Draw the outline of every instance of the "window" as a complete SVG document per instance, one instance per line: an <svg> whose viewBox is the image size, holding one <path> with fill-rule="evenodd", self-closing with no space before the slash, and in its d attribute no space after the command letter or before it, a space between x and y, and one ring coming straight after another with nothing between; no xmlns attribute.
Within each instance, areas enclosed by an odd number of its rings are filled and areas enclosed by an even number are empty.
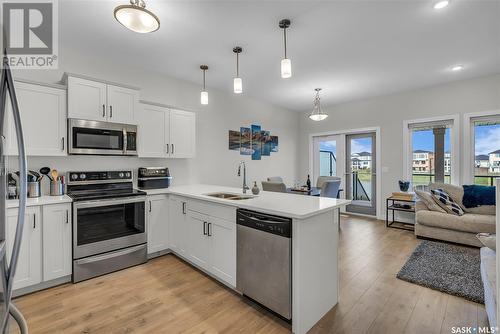
<svg viewBox="0 0 500 334"><path fill-rule="evenodd" d="M336 145L336 140L327 140L323 141L320 141L319 145L320 147L319 155L320 161L320 176L334 176L337 174L336 169L336 158L337 154Z"/></svg>
<svg viewBox="0 0 500 334"><path fill-rule="evenodd" d="M480 117L471 119L471 125L473 145L474 181L475 184L482 185L494 185L494 180L500 176L500 116L492 116Z"/></svg>

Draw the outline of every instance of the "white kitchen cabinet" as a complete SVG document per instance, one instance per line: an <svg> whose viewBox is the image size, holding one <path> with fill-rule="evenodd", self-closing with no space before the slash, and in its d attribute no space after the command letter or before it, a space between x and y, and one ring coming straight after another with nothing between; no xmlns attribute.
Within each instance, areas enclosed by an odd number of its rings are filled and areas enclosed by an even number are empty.
<svg viewBox="0 0 500 334"><path fill-rule="evenodd" d="M168 215L169 211L169 200L167 195L155 195L153 196L148 196L147 200L148 210L147 216L148 232L148 254L149 254L165 250L168 248L169 237Z"/></svg>
<svg viewBox="0 0 500 334"><path fill-rule="evenodd" d="M209 218L210 262L210 272L219 278L233 286L236 286L236 225L235 221L228 221L214 217Z"/></svg>
<svg viewBox="0 0 500 334"><path fill-rule="evenodd" d="M71 118L129 124L136 124L135 116L138 106L139 93L138 90L86 79L78 77L68 76L68 117Z"/></svg>
<svg viewBox="0 0 500 334"><path fill-rule="evenodd" d="M195 156L196 128L196 113L171 109L163 106L143 103L140 114L137 114L139 150L139 157L164 158L191 158Z"/></svg>
<svg viewBox="0 0 500 334"><path fill-rule="evenodd" d="M210 242L208 221L209 217L192 211L188 211L187 220L188 229L187 227L188 243L187 252L188 260L202 268L210 271Z"/></svg>
<svg viewBox="0 0 500 334"><path fill-rule="evenodd" d="M25 214L25 224L23 232L17 267L15 275L13 288L18 289L40 283L42 280L42 227L40 207L27 207ZM18 208L7 209L6 239L7 243L7 256L10 262L14 242L17 224Z"/></svg>
<svg viewBox="0 0 500 334"><path fill-rule="evenodd" d="M185 198L171 195L169 198L169 246L171 250L184 257L187 257L187 243L188 239L187 218L187 201Z"/></svg>
<svg viewBox="0 0 500 334"><path fill-rule="evenodd" d="M138 154L140 157L163 158L168 157L167 149L168 145L165 138L169 138L169 132L170 130L168 125L169 113L168 109L162 107L146 104L141 104L141 113L137 120L138 124Z"/></svg>
<svg viewBox="0 0 500 334"><path fill-rule="evenodd" d="M74 77L68 77L68 118L71 118L100 121L107 121L107 116L106 85L105 83Z"/></svg>
<svg viewBox="0 0 500 334"><path fill-rule="evenodd" d="M72 239L71 204L55 204L53 205L46 205L42 207L42 214L43 266L43 280L47 281L72 274Z"/></svg>
<svg viewBox="0 0 500 334"><path fill-rule="evenodd" d="M195 114L191 112L176 110L170 110L170 146L171 144L170 152L170 156L174 158L191 158L195 156L195 145L196 131L195 126L196 124L195 119Z"/></svg>
<svg viewBox="0 0 500 334"><path fill-rule="evenodd" d="M15 82L18 103L24 137L26 153L29 156L66 156L66 130L67 126L66 121L66 91L62 89L30 83L20 82ZM6 144L6 150L8 155L18 155L16 134L15 127L10 101L8 98L7 109L7 121L5 122Z"/></svg>

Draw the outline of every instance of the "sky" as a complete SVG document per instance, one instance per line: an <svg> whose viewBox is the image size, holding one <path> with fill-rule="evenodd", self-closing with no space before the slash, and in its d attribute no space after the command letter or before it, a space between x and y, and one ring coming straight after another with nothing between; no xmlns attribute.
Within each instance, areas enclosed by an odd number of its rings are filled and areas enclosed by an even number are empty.
<svg viewBox="0 0 500 334"><path fill-rule="evenodd" d="M371 146L372 139L370 138L356 138L351 141L351 151L354 153L366 152L370 152L372 151ZM320 142L320 150L330 151L334 153L335 155L336 151L336 142L334 141L322 141L324 142Z"/></svg>
<svg viewBox="0 0 500 334"><path fill-rule="evenodd" d="M422 150L434 152L434 136L432 130L426 130L422 131L417 131L413 132L412 142L413 146L413 150ZM446 129L445 136L445 151L450 151L450 129Z"/></svg>
<svg viewBox="0 0 500 334"><path fill-rule="evenodd" d="M475 155L488 154L499 149L500 149L500 124L494 125L475 126Z"/></svg>

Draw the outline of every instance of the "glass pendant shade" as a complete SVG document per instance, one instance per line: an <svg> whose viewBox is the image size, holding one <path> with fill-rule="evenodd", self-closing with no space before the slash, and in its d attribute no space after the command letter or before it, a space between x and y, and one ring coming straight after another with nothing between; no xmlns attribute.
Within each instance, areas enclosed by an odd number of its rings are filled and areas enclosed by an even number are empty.
<svg viewBox="0 0 500 334"><path fill-rule="evenodd" d="M201 91L200 99L200 103L203 105L208 105L208 92L206 91Z"/></svg>
<svg viewBox="0 0 500 334"><path fill-rule="evenodd" d="M141 0L132 0L129 5L125 5L117 6L114 11L114 15L116 20L121 24L127 28L135 32L140 33L149 33L158 30L160 26L160 22L157 16L145 8L145 3Z"/></svg>
<svg viewBox="0 0 500 334"><path fill-rule="evenodd" d="M234 89L234 93L239 94L241 94L243 90L242 89L242 79L238 77L236 77L235 79L234 77L233 83Z"/></svg>
<svg viewBox="0 0 500 334"><path fill-rule="evenodd" d="M314 100L313 109L310 115L309 116L310 119L314 121L321 121L327 118L328 116L327 114L322 111L321 106L319 94L320 88L314 90L316 90L316 95Z"/></svg>
<svg viewBox="0 0 500 334"><path fill-rule="evenodd" d="M281 77L284 78L290 78L292 75L291 64L291 60L287 58L285 58L281 60Z"/></svg>

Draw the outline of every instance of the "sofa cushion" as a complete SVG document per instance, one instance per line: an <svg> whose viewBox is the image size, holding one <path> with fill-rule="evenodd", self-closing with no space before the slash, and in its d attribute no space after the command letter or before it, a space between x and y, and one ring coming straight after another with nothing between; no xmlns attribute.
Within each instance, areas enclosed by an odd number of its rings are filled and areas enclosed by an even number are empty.
<svg viewBox="0 0 500 334"><path fill-rule="evenodd" d="M478 233L476 236L479 240L484 246L496 251L496 234L486 233Z"/></svg>
<svg viewBox="0 0 500 334"><path fill-rule="evenodd" d="M472 233L476 234L482 232L491 233L495 233L495 216L488 215L466 214L459 216L439 212L422 210L416 213L416 221L420 224L435 227Z"/></svg>
<svg viewBox="0 0 500 334"><path fill-rule="evenodd" d="M415 192L419 199L424 203L428 210L435 211L443 213L447 212L437 204L432 195L428 192L416 190Z"/></svg>
<svg viewBox="0 0 500 334"><path fill-rule="evenodd" d="M442 183L429 183L429 190L436 189L442 189L452 198L453 198L456 203L461 206L463 210L467 213L495 215L496 209L495 205L489 205L481 206L473 208L467 208L463 205L463 201L464 191L463 187Z"/></svg>
<svg viewBox="0 0 500 334"><path fill-rule="evenodd" d="M464 211L451 196L442 189L432 189L431 192L438 205L449 213L452 214L460 216L464 215Z"/></svg>
<svg viewBox="0 0 500 334"><path fill-rule="evenodd" d="M473 208L465 208L464 212L470 213L488 215L495 215L496 213L496 206L492 205L483 205L485 206L481 206Z"/></svg>

